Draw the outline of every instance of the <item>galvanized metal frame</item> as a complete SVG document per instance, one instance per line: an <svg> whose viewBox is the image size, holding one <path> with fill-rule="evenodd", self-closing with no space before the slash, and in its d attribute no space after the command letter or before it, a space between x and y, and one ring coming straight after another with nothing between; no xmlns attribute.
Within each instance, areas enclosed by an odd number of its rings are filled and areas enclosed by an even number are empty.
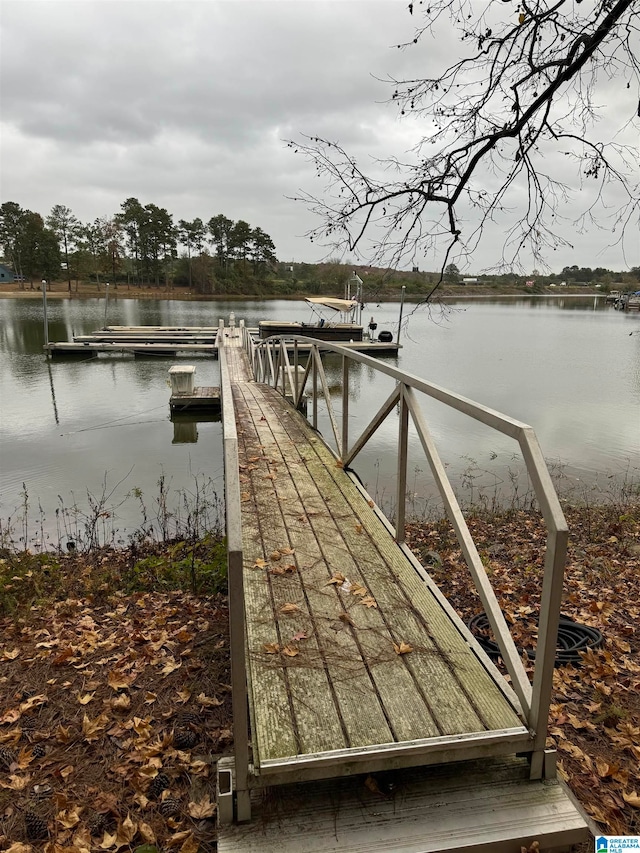
<svg viewBox="0 0 640 853"><path fill-rule="evenodd" d="M547 733L568 534L566 521L533 429L528 425L369 356L330 342L296 336L285 339L272 338L256 342L247 334L244 338L252 363L257 363L256 379L277 386L277 376L273 364L273 349L283 352L293 346L297 365L299 342L311 347L302 382L298 384L297 369L294 405L298 405L310 376L312 388L311 424L318 429L318 381L322 387L337 448L337 457L346 468L398 403L400 411L398 446L398 482L395 527L396 540L402 545L405 539L406 479L409 415L413 422L469 570L481 599L532 735L531 777L538 778L552 774L552 759L545 759L545 744ZM416 400L418 391L518 441L547 529L546 551L539 621L538 646L532 686L522 663L429 430L424 416ZM394 379L397 386L349 449L348 412L348 366L351 361L363 364ZM341 355L343 360L342 423L339 429L333 410L321 358L323 351Z"/></svg>
<svg viewBox="0 0 640 853"><path fill-rule="evenodd" d="M243 557L240 487L238 455L238 441L233 400L224 343L224 336L220 336L219 358L220 362L220 394L222 410L223 444L226 520L227 557L231 664L235 769L235 819L240 822L250 820L249 761L249 730L247 672L245 652L246 625L244 602Z"/></svg>

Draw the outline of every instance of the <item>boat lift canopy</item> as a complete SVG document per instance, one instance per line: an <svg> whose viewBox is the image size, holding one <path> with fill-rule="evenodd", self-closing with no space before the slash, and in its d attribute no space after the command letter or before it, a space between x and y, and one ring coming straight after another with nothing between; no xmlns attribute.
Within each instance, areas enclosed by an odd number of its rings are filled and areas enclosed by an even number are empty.
<svg viewBox="0 0 640 853"><path fill-rule="evenodd" d="M343 313L352 313L357 306L357 302L355 299L351 300L329 297L309 297L304 300L313 308L326 308Z"/></svg>

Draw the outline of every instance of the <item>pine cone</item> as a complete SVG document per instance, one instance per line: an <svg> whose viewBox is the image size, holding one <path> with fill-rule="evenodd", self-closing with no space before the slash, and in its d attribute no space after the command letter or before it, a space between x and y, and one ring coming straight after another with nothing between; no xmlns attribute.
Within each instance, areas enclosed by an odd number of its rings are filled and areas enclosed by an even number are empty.
<svg viewBox="0 0 640 853"><path fill-rule="evenodd" d="M37 717L26 715L21 718L20 723L21 727L24 732L32 731L36 729L38 725Z"/></svg>
<svg viewBox="0 0 640 853"><path fill-rule="evenodd" d="M170 785L170 781L167 775L163 773L159 773L152 781L148 790L148 796L156 798Z"/></svg>
<svg viewBox="0 0 640 853"><path fill-rule="evenodd" d="M0 768L8 769L11 764L16 760L16 756L14 752L10 749L6 747L0 747Z"/></svg>
<svg viewBox="0 0 640 853"><path fill-rule="evenodd" d="M181 804L179 800L173 797L169 797L161 803L160 802L159 809L160 813L165 819L179 814L181 810Z"/></svg>
<svg viewBox="0 0 640 853"><path fill-rule="evenodd" d="M190 712L182 712L177 716L176 721L178 726L186 726L190 724L197 725L201 725L203 721L201 717L197 714Z"/></svg>
<svg viewBox="0 0 640 853"><path fill-rule="evenodd" d="M30 840L42 839L48 837L49 833L47 822L41 816L36 813L28 810L25 814L25 827L27 838Z"/></svg>
<svg viewBox="0 0 640 853"><path fill-rule="evenodd" d="M91 836L101 836L107 827L108 822L104 814L95 813L88 821L88 826Z"/></svg>
<svg viewBox="0 0 640 853"><path fill-rule="evenodd" d="M45 745L42 743L36 743L32 749L32 753L34 758L43 758L46 754L47 751Z"/></svg>
<svg viewBox="0 0 640 853"><path fill-rule="evenodd" d="M181 750L190 749L198 743L199 737L197 733L191 730L185 729L181 730L174 730L174 744L175 748Z"/></svg>

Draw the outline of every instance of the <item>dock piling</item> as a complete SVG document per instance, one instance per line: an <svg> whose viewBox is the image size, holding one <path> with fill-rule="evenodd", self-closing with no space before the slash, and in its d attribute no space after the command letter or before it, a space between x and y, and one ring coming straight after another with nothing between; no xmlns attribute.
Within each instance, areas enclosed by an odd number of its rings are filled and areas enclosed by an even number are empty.
<svg viewBox="0 0 640 853"><path fill-rule="evenodd" d="M41 283L42 287L43 299L44 330L44 339L45 347L49 345L48 330L47 301L47 281L43 279Z"/></svg>

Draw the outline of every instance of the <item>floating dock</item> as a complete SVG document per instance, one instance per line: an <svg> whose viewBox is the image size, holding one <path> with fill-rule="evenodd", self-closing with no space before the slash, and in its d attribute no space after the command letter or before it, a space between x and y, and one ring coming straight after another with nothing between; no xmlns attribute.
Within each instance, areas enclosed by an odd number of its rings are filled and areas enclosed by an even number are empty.
<svg viewBox="0 0 640 853"><path fill-rule="evenodd" d="M220 387L204 386L195 387L191 393L184 393L172 394L170 398L170 408L172 413L201 412L206 412L219 415L221 410L220 395Z"/></svg>
<svg viewBox="0 0 640 853"><path fill-rule="evenodd" d="M45 343L44 350L53 358L91 359L101 354L131 354L137 357L173 357L180 353L211 355L217 358L220 331L219 327L121 326L109 326L100 330L95 330L89 334L75 335L72 341ZM385 342L366 340L340 342L345 348L375 356L395 356L401 347L397 342ZM299 341L297 348L300 353L308 353L312 346ZM227 329L222 332L227 339L238 330ZM249 329L250 333L257 338L258 329Z"/></svg>

